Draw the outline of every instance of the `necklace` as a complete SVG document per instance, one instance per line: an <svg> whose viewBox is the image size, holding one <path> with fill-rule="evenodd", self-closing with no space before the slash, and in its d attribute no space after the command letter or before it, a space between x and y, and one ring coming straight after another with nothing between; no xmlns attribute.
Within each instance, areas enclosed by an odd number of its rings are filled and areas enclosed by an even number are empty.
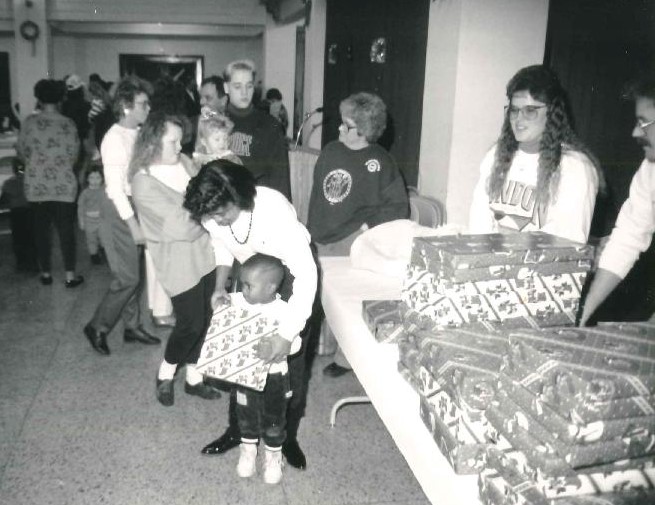
<svg viewBox="0 0 655 505"><path fill-rule="evenodd" d="M250 217L248 231L244 240L242 241L238 239L233 230L231 225L229 225L229 227L231 234L234 239L238 244L242 245L246 244L249 238L251 230L253 217L252 212L250 212Z"/></svg>

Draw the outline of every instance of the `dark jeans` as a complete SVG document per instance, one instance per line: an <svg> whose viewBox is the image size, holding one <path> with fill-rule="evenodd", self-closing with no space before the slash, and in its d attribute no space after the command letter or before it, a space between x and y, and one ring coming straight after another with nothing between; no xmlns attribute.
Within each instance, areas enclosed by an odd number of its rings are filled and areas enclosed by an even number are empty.
<svg viewBox="0 0 655 505"><path fill-rule="evenodd" d="M180 294L173 296L171 300L176 320L175 326L169 336L165 351L164 359L170 364L184 364L189 363L193 364L197 362L212 315L211 298L214 291L216 280L216 270L212 271L204 276L196 286Z"/></svg>
<svg viewBox="0 0 655 505"><path fill-rule="evenodd" d="M31 271L37 269L37 254L35 238L33 210L30 206L24 207L11 208L9 216L13 250L16 260L16 266L18 270L24 270Z"/></svg>
<svg viewBox="0 0 655 505"><path fill-rule="evenodd" d="M262 392L239 386L235 387L236 403L236 414L241 437L248 439L257 439L262 438L267 447L274 448L280 447L286 439L286 421L287 399L289 391L289 381L288 374L277 373L268 375L265 388Z"/></svg>
<svg viewBox="0 0 655 505"><path fill-rule="evenodd" d="M147 322L148 317L147 302L147 293L144 288L145 274L143 248L135 243L127 223L121 219L113 203L109 199L103 204L100 231L107 259L112 275L108 290L96 310L90 324L98 331L110 332L121 317L126 329L134 329Z"/></svg>
<svg viewBox="0 0 655 505"><path fill-rule="evenodd" d="M53 223L57 229L64 265L66 271L75 271L76 259L75 227L76 211L74 203L52 201L34 202L30 204L33 212L35 236L39 266L42 272L51 272L51 227Z"/></svg>

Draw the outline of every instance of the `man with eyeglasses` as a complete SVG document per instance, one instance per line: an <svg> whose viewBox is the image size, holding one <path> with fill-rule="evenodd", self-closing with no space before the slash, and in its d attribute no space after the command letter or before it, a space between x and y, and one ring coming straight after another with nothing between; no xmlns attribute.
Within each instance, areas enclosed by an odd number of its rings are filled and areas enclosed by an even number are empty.
<svg viewBox="0 0 655 505"><path fill-rule="evenodd" d="M585 325L598 307L625 277L634 265L640 254L650 246L655 228L655 74L650 77L637 82L630 88L629 97L635 101L636 124L631 135L644 150L645 158L632 180L628 199L623 205L616 221L615 226L599 260L599 268L596 273L585 301L580 321L581 326Z"/></svg>

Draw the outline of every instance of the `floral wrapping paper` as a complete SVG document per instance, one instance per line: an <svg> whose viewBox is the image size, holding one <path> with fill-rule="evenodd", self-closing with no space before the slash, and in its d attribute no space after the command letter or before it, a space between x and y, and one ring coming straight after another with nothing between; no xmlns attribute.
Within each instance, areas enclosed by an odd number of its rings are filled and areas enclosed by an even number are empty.
<svg viewBox="0 0 655 505"><path fill-rule="evenodd" d="M571 325L575 322L581 290L593 257L593 248L538 232L522 234L499 234L414 238L411 258L401 296L405 305L439 327L457 326L479 323L486 324L489 328L509 322L516 326L534 327Z"/></svg>
<svg viewBox="0 0 655 505"><path fill-rule="evenodd" d="M377 341L384 343L395 343L404 336L404 331L399 304L400 300L363 300L362 307L363 319L373 334Z"/></svg>
<svg viewBox="0 0 655 505"><path fill-rule="evenodd" d="M486 420L474 421L467 418L448 398L448 394L443 392L434 396L431 400L421 397L420 404L420 415L425 425L454 470L458 474L477 474L484 468L488 443L487 436Z"/></svg>
<svg viewBox="0 0 655 505"><path fill-rule="evenodd" d="M612 439L616 437L625 437L638 432L650 435L655 434L655 416L645 416L597 421L590 423L582 423L570 417L564 416L550 406L549 402L544 400L543 395L537 395L523 386L503 369L499 376L499 387L506 390L513 401L533 417L538 418L541 424L555 436L564 442L577 443Z"/></svg>
<svg viewBox="0 0 655 505"><path fill-rule="evenodd" d="M611 477L607 477L607 482L602 484L589 494L563 494L548 496L541 492L541 487L521 473L517 467L509 460L503 457L502 452L493 450L488 451L487 458L488 466L479 476L478 483L481 501L486 505L647 505L655 502L655 492L650 481L650 477L643 473L641 477L634 477L635 482L626 487L622 487L618 482L611 484ZM605 491L609 486L612 491Z"/></svg>
<svg viewBox="0 0 655 505"><path fill-rule="evenodd" d="M272 335L277 330L278 322L275 318L265 316L259 313L253 313L243 308L227 305L218 308L213 314L197 364L197 369L208 376L220 379L259 391L263 390L265 386L270 364L266 364L256 356L256 348L262 339Z"/></svg>
<svg viewBox="0 0 655 505"><path fill-rule="evenodd" d="M514 331L510 333L509 360L517 375L523 375L520 379L521 384L529 388L541 388L549 393L554 404L559 405L568 412L572 407L583 402L589 405L596 405L589 414L590 417L580 416L584 423L592 420L655 414L655 402L652 396L655 392L655 340L642 339L618 335L604 334L583 328L569 328L536 332L532 331ZM630 402L611 401L622 398L633 398Z"/></svg>
<svg viewBox="0 0 655 505"><path fill-rule="evenodd" d="M564 442L554 435L526 411L522 410L508 395L505 390L499 390L491 406L487 411L487 417L491 425L501 433L524 433L524 439L532 443L527 451L526 456L529 460L532 453L536 450L541 455L551 455L562 458L566 464L574 468L594 466L626 459L652 455L655 457L655 436L639 431L623 437L616 437L611 439L587 442L573 443Z"/></svg>

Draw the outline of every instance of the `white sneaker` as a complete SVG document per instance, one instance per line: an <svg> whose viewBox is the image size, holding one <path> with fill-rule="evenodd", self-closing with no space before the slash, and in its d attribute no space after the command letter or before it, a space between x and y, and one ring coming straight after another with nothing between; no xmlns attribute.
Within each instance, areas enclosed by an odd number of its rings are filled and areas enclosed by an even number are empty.
<svg viewBox="0 0 655 505"><path fill-rule="evenodd" d="M240 456L237 468L237 473L240 477L245 478L253 476L256 472L257 445L253 443L242 443L240 445Z"/></svg>
<svg viewBox="0 0 655 505"><path fill-rule="evenodd" d="M263 476L265 484L278 484L282 478L282 456L281 447L276 450L272 450L266 447L264 457L264 472Z"/></svg>

